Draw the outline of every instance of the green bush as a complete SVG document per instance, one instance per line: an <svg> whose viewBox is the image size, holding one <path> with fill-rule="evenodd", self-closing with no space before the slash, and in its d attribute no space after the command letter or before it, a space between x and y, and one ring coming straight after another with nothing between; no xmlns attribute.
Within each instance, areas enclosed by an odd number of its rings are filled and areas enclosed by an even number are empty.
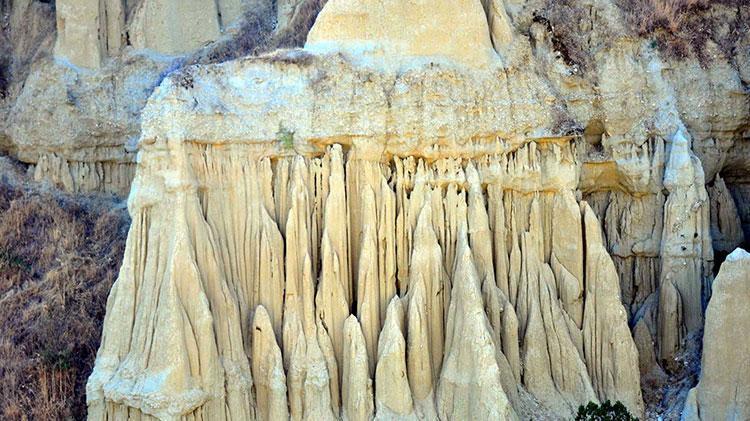
<svg viewBox="0 0 750 421"><path fill-rule="evenodd" d="M638 418L631 415L623 404L618 400L614 405L608 400L600 405L590 401L585 407L583 405L579 406L578 412L575 419L577 421L638 421Z"/></svg>
<svg viewBox="0 0 750 421"><path fill-rule="evenodd" d="M280 122L279 129L276 134L277 135L277 139L282 146L286 149L294 149L294 136L295 132L291 131L286 128Z"/></svg>

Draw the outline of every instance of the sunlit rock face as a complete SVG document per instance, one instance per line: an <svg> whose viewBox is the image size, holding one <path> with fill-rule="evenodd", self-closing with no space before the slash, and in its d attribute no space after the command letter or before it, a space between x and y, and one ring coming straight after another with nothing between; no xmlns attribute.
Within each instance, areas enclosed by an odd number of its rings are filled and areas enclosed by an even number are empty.
<svg viewBox="0 0 750 421"><path fill-rule="evenodd" d="M750 255L740 247L730 254L722 265L713 285L713 294L706 312L706 320L700 380L697 386L690 390L683 414L684 420L739 419L750 418L750 368L746 351L750 345L747 335L739 335L738 332L747 332L750 327L750 310L747 305L750 294Z"/></svg>
<svg viewBox="0 0 750 421"><path fill-rule="evenodd" d="M677 66L663 59L644 41L625 37L599 44L602 31L616 32L622 17L610 1L592 1L590 44L598 48L583 76L564 66L545 27L530 17L529 1L329 1L311 31L306 47L218 64L190 67L170 74L153 93L142 113L136 172L128 203L133 222L121 274L110 295L101 347L87 387L90 419L488 419L569 418L587 402L620 401L637 417L645 416L640 376L676 370L686 339L700 333L711 286L715 249L726 253L744 241L747 215L743 143L736 139L747 123L746 94L722 99L703 90L694 93L681 80L707 75L728 81L723 88L733 92L743 85L734 67ZM710 104L694 111L684 98ZM711 154L709 138L726 147ZM462 27L445 32L446 23L459 20ZM279 14L295 8L287 1Z"/></svg>
<svg viewBox="0 0 750 421"><path fill-rule="evenodd" d="M138 168L129 201L133 221L123 268L109 300L102 343L88 388L90 418L141 417L215 419L439 419L516 419L536 401L556 416L567 417L588 401L622 400L633 413L643 414L637 352L620 298L618 277L594 210L575 196L579 182L578 139L560 133L555 115L561 111L548 90L533 74L509 76L498 60L473 66L449 60L448 65L417 60L394 71L390 68L355 64L341 54L316 54L302 50L194 69L169 77L156 91L144 113Z"/></svg>

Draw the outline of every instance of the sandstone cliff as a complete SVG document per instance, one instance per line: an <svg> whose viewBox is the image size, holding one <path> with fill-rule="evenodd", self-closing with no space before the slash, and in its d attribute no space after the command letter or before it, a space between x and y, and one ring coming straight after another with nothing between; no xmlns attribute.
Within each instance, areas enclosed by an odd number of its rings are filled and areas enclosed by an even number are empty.
<svg viewBox="0 0 750 421"><path fill-rule="evenodd" d="M307 36L306 23L324 2L223 0L204 7L195 2L57 1L57 33L45 48L55 56L36 60L21 83L12 83L4 104L5 128L0 127L0 143L30 166L35 175L71 190L128 193L133 224L121 273L110 298L101 348L88 386L90 417L362 419L568 417L589 401L620 400L637 416L653 417L670 406L655 390L687 376L682 359L702 330L716 266L750 234L749 96L748 5L732 1L686 6L709 34L698 39L683 33L676 15L648 16L646 5L660 2L507 0L413 1L329 0ZM212 64L281 46L299 46L306 36L305 47ZM698 409L703 404L700 385L690 397ZM675 39L693 42L680 54Z"/></svg>
<svg viewBox="0 0 750 421"><path fill-rule="evenodd" d="M682 419L686 420L745 419L750 417L750 361L748 336L740 332L747 332L750 324L750 313L746 304L750 294L750 254L739 248L728 256L721 268L713 284L713 294L706 313L706 321L700 383L689 393Z"/></svg>

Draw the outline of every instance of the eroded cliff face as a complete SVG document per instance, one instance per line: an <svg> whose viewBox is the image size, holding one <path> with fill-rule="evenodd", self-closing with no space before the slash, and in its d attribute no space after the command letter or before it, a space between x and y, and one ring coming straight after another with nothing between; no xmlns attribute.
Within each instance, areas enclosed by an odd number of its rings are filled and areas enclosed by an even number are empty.
<svg viewBox="0 0 750 421"><path fill-rule="evenodd" d="M61 0L54 2L34 0L5 0L0 7L2 26L0 33L0 147L31 167L35 179L48 181L71 192L109 192L124 197L128 194L135 169L135 146L140 133L141 113L148 98L167 74L190 64L224 61L236 57L286 46L302 45L294 31L302 32L302 42L320 6L316 0L282 1L258 0L225 0L207 3L198 1L106 0Z"/></svg>
<svg viewBox="0 0 750 421"><path fill-rule="evenodd" d="M655 389L686 377L685 356L701 333L716 267L750 235L749 104L748 5L726 1L702 8L699 15L713 26L698 54L673 58L652 39L628 29L628 4L619 1L465 0L423 2L330 0L311 30L305 47L213 65L206 64L278 47L300 45L308 30L288 38L324 1L218 1L205 8L195 2L58 1L54 59L36 60L27 79L12 83L0 112L8 113L0 144L31 165L37 179L48 179L73 191L129 192L133 220L125 262L110 299L101 349L88 387L91 418L334 419L408 419L569 417L579 404L620 399L636 415L650 417L683 406L655 394ZM556 13L570 18L580 30L564 39ZM731 54L719 38L732 38Z"/></svg>
<svg viewBox="0 0 750 421"><path fill-rule="evenodd" d="M618 277L595 212L577 197L580 140L559 131L556 114L562 112L546 84L533 74L510 75L496 56L470 67L471 54L436 62L406 43L394 43L383 67L371 67L380 50L362 52L360 65L340 55L294 51L190 70L167 78L146 107L138 170L129 201L134 222L123 269L109 301L102 345L87 389L91 419L146 416L215 419L249 418L344 419L394 418L451 419L528 417L537 404L557 417L570 417L579 405L601 400L622 401L634 414L643 414L637 351L620 298ZM483 8L476 7L469 33L486 27ZM330 3L319 24L349 12ZM441 47L457 54L467 38L453 38ZM349 46L358 50L362 35L352 33ZM318 49L314 28L310 50Z"/></svg>
<svg viewBox="0 0 750 421"><path fill-rule="evenodd" d="M701 373L698 385L690 390L683 415L684 420L737 419L744 419L750 417L750 362L747 351L749 347L747 335L737 335L737 332L747 332L750 324L750 311L746 305L750 292L750 254L739 247L729 255L720 270L714 282L713 295L707 310Z"/></svg>
<svg viewBox="0 0 750 421"><path fill-rule="evenodd" d="M606 251L599 223L589 205L576 199L576 142L568 137L542 137L500 142L497 136L524 125L523 120L463 118L469 109L508 117L527 107L499 94L476 101L484 83L497 83L483 71L420 67L400 75L353 67L345 59L294 52L202 69L190 74L195 87L187 90L176 77L160 87L148 108L140 164L129 203L134 222L123 271L110 299L104 337L88 390L91 416L96 419L139 414L216 419L255 415L265 420L288 414L294 419L347 418L512 418L528 409L517 388L524 388L554 414L569 417L579 405L598 400L621 400L636 414L643 414L636 349L619 296L616 268ZM295 134L289 143L276 141L278 128ZM446 119L413 119L434 113ZM442 94L443 101L424 101Z"/></svg>

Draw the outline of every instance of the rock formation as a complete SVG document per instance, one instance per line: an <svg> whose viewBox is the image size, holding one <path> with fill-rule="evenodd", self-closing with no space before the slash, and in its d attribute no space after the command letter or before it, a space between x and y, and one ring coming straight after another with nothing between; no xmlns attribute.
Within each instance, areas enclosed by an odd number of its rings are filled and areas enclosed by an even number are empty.
<svg viewBox="0 0 750 421"><path fill-rule="evenodd" d="M129 201L135 223L123 273L111 295L107 326L125 326L120 318L129 313L150 320L175 320L170 330L180 333L165 353L190 357L183 370L190 382L164 381L156 401L139 388L120 388L128 359L153 352L154 328L134 323L130 335L149 339L141 346L105 338L89 388L91 413L109 417L120 413L227 418L217 408L235 408L231 401L255 390L238 409L265 419L288 414L295 419L329 418L512 419L526 408L519 387L559 416L571 416L579 405L605 399L622 401L634 414L643 414L637 353L620 299L619 282L595 213L575 196L577 181L577 139L554 133L554 107L541 101L521 101L500 86L537 85L530 98L545 98L545 86L532 80L505 78L499 60L455 68L424 64L402 72L364 66L336 55L291 50L267 57L196 69L169 77L157 90L145 111L140 163ZM191 318L174 312L185 302L184 287L202 294L217 331L193 332ZM320 29L341 18L335 0L319 20ZM543 127L546 135L518 137L523 127ZM138 365L141 379L157 376L156 366ZM414 54L409 49L388 53L408 61ZM215 347L203 349L193 344L212 337ZM187 373L204 371L205 363L216 367L202 376ZM192 271L191 277L172 275L176 269ZM248 357L241 365L238 345ZM179 407L180 396L192 397ZM222 393L218 385L233 385ZM318 42L311 34L314 52Z"/></svg>
<svg viewBox="0 0 750 421"><path fill-rule="evenodd" d="M395 0L387 0L374 5L367 1L341 1L331 0L321 13L307 40L306 48L312 51L349 51L360 57L376 56L380 62L403 57L437 59L446 58L457 63L475 66L486 66L495 59L486 16L480 1L466 0L426 2L407 2ZM446 32L445 28L453 26L457 22L461 22L461 30Z"/></svg>
<svg viewBox="0 0 750 421"><path fill-rule="evenodd" d="M750 236L750 101L749 6L729 1L703 5L695 11L711 26L697 53L666 54L661 31L632 31L630 3L613 0L552 1L540 0L279 0L139 0L57 0L55 10L38 2L0 0L0 146L28 165L31 173L71 191L128 194L133 223L120 276L110 296L101 347L88 385L90 418L297 419L357 419L534 418L534 408L565 418L590 401L621 400L636 416L646 416L639 375L663 378L680 372L687 341L701 333L715 265ZM313 16L325 5L308 35L306 26L290 41L269 42ZM693 392L691 408L710 407L705 390L725 388L711 384ZM224 61L275 46L302 46L306 47ZM29 36L18 35L27 21Z"/></svg>
<svg viewBox="0 0 750 421"><path fill-rule="evenodd" d="M687 139L682 132L678 131L672 141L672 148L665 171L664 186L669 192L664 211L664 230L662 236L662 263L659 293L659 355L662 360L669 360L680 347L681 340L690 333L695 332L703 325L702 304L702 295L708 291L710 272L709 262L713 262L713 254L709 231L710 227L708 197L704 184L704 175L698 158L691 154Z"/></svg>
<svg viewBox="0 0 750 421"><path fill-rule="evenodd" d="M682 420L737 420L750 418L750 356L747 351L750 347L750 337L744 333L750 329L750 310L747 305L750 295L750 255L745 250L738 248L727 257L713 283L713 293L706 312L706 322L703 343L703 351L700 380L697 386L690 390L683 415Z"/></svg>

